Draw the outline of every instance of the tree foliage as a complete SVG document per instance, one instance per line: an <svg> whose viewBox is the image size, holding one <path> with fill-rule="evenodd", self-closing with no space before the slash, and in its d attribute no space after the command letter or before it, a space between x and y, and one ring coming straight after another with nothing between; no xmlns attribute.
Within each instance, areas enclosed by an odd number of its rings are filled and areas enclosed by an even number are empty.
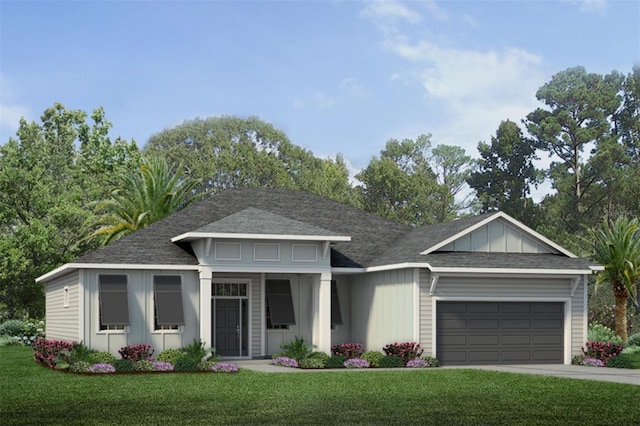
<svg viewBox="0 0 640 426"><path fill-rule="evenodd" d="M226 116L189 120L174 128L165 130L152 136L145 147L145 153L164 156L169 162L183 164L187 174L200 182L196 188L197 192L212 193L232 187L266 187L300 189L345 202L353 202L353 192L348 180L348 171L344 161L340 155L335 160L317 158L311 152L291 143L286 135L281 131L255 117L243 118Z"/></svg>
<svg viewBox="0 0 640 426"><path fill-rule="evenodd" d="M57 103L43 112L39 123L21 120L16 139L12 138L0 148L0 306L8 317L27 315L40 318L44 313L44 295L42 285L34 282L36 278L92 247L82 241L85 221L91 216L91 211L83 208L93 195L103 193L109 174L103 170L117 170L138 155L135 144L118 139L112 143L107 134L111 124L107 121L101 108L95 109L88 123L86 112L68 109Z"/></svg>
<svg viewBox="0 0 640 426"><path fill-rule="evenodd" d="M199 182L181 174L181 167L173 168L162 158L155 157L144 159L137 169L123 170L119 175L118 182L108 198L96 203L99 214L92 220L92 227L98 227L91 235L92 238L100 240L102 244L106 245L113 241L138 230L154 222L166 217L185 207L197 199L194 189Z"/></svg>

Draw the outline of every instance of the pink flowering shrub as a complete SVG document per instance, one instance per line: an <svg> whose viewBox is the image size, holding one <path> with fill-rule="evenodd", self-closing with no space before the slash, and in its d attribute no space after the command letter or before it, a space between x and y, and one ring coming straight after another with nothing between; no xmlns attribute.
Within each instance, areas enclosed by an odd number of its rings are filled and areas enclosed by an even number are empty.
<svg viewBox="0 0 640 426"><path fill-rule="evenodd" d="M122 348L118 351L122 358L123 359L129 360L134 363L138 361L146 360L150 361L152 356L154 352L150 344L138 344L134 345L129 345Z"/></svg>
<svg viewBox="0 0 640 426"><path fill-rule="evenodd" d="M586 366L599 367L604 367L604 363L601 360L593 358L584 358L582 364Z"/></svg>
<svg viewBox="0 0 640 426"><path fill-rule="evenodd" d="M237 365L233 363L229 362L220 362L215 364L211 367L211 371L218 373L237 373L239 370Z"/></svg>
<svg viewBox="0 0 640 426"><path fill-rule="evenodd" d="M340 355L345 356L350 359L353 358L359 358L363 355L365 351L361 343L342 343L332 346L331 351L332 355Z"/></svg>
<svg viewBox="0 0 640 426"><path fill-rule="evenodd" d="M115 373L115 369L113 365L109 364L101 363L100 363L92 365L89 369L89 372L94 373Z"/></svg>
<svg viewBox="0 0 640 426"><path fill-rule="evenodd" d="M281 356L283 357L278 357L273 359L272 362L273 365L286 367L297 368L298 368L298 362L294 359L287 357Z"/></svg>
<svg viewBox="0 0 640 426"><path fill-rule="evenodd" d="M405 365L410 361L417 358L420 358L424 350L420 348L420 344L415 342L409 342L399 343L395 342L397 343L390 344L384 347L383 350L387 356L396 356L400 358Z"/></svg>
<svg viewBox="0 0 640 426"><path fill-rule="evenodd" d="M354 368L368 368L370 367L369 362L362 358L351 358L349 359L348 359L343 363L344 367L353 369Z"/></svg>
<svg viewBox="0 0 640 426"><path fill-rule="evenodd" d="M54 368L58 360L63 357L65 353L68 354L74 347L77 343L67 341L47 339L43 338L36 338L32 345L34 353L34 358L36 362Z"/></svg>
<svg viewBox="0 0 640 426"><path fill-rule="evenodd" d="M586 347L582 348L585 358L591 358L596 359L602 361L605 366L608 364L609 359L621 353L624 348L620 345L609 342L588 341L585 346Z"/></svg>

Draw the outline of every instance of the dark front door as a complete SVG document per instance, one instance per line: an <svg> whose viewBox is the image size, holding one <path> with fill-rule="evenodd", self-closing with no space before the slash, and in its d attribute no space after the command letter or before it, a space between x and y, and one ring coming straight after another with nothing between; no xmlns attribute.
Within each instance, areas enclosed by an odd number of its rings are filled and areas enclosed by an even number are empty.
<svg viewBox="0 0 640 426"><path fill-rule="evenodd" d="M215 330L215 346L217 354L221 356L240 356L240 337L241 333L240 326L240 299L215 299L214 316L215 320L212 328Z"/></svg>
<svg viewBox="0 0 640 426"><path fill-rule="evenodd" d="M437 335L436 340L438 360L444 365L485 364L536 364L563 363L564 355L564 304L552 302L437 302Z"/></svg>

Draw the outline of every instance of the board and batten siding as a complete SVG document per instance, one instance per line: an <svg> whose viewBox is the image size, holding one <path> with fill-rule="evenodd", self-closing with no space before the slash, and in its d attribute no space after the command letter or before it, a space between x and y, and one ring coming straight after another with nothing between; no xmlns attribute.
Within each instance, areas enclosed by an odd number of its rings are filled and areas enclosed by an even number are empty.
<svg viewBox="0 0 640 426"><path fill-rule="evenodd" d="M504 220L500 219L491 222L475 230L468 234L464 235L440 249L442 251L483 252L518 253L557 253L557 251L527 235L523 232L510 225Z"/></svg>
<svg viewBox="0 0 640 426"><path fill-rule="evenodd" d="M50 339L81 342L82 338L80 328L81 319L80 298L80 275L79 271L75 271L57 278L51 281L46 284L46 296L45 329L46 337ZM65 306L65 287L68 292L68 304Z"/></svg>
<svg viewBox="0 0 640 426"><path fill-rule="evenodd" d="M434 295L430 296L430 273L426 271L421 271L420 290L420 342L426 353L435 354L433 343L434 323L433 325L433 297L447 299L452 298L461 301L488 300L505 301L513 300L520 301L543 301L550 300L557 301L570 300L571 311L570 316L571 325L567 331L571 333L571 357L582 353L581 349L586 337L584 277L580 277L579 284L571 297L572 286L574 277L559 278L555 277L451 277L441 276L438 280Z"/></svg>
<svg viewBox="0 0 640 426"><path fill-rule="evenodd" d="M84 344L93 349L104 351L117 355L120 348L128 345L146 343L151 344L157 354L165 349L179 348L188 344L199 337L199 278L196 271L143 270L92 269L83 271L85 296L84 301ZM98 276L102 274L123 274L127 276L127 283L130 325L125 332L121 331L99 331L99 291ZM169 330L165 331L154 331L154 294L153 275L181 275L182 293L185 325L178 331Z"/></svg>
<svg viewBox="0 0 640 426"><path fill-rule="evenodd" d="M416 336L417 316L415 300L416 294L416 275L414 269L400 269L368 273L350 277L351 301L351 339L362 344L368 350L374 350L381 351L384 346L393 342L414 341Z"/></svg>

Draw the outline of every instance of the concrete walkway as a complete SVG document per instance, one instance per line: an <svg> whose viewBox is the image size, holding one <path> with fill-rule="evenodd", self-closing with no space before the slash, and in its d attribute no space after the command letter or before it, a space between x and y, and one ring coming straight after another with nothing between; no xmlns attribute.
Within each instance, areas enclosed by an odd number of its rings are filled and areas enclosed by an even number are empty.
<svg viewBox="0 0 640 426"><path fill-rule="evenodd" d="M438 369L475 369L513 373L541 375L577 379L603 381L627 384L640 385L640 370L592 367L569 365L554 365L532 365L484 366L462 366L440 367ZM302 373L357 372L372 371L365 369L303 369L283 367L272 365L270 360L246 360L232 361L242 368L267 373ZM375 369L375 371L413 371L410 369Z"/></svg>

